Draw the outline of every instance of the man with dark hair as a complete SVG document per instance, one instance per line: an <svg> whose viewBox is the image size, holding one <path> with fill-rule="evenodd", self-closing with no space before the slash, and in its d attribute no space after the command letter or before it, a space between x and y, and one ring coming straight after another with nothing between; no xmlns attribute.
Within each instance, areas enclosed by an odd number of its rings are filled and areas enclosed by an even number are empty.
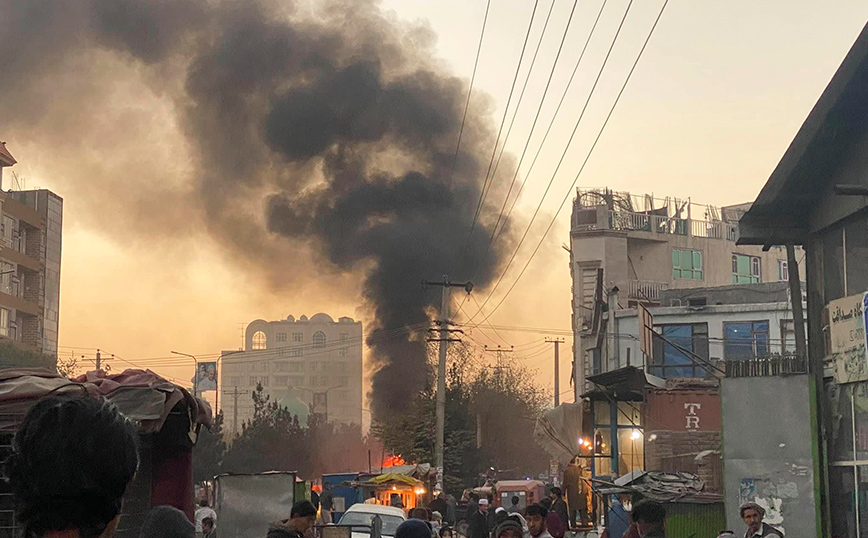
<svg viewBox="0 0 868 538"><path fill-rule="evenodd" d="M557 514L561 521L565 529L569 523L568 508L567 504L563 496L563 491L558 487L553 487L550 494L552 500L551 511Z"/></svg>
<svg viewBox="0 0 868 538"><path fill-rule="evenodd" d="M468 525L467 538L488 538L489 532L486 515L480 508L480 500L471 496L468 504L466 517Z"/></svg>
<svg viewBox="0 0 868 538"><path fill-rule="evenodd" d="M643 538L665 538L665 523L666 513L665 509L661 503L651 500L643 500L634 505L631 515L633 521L636 525L640 535Z"/></svg>
<svg viewBox="0 0 868 538"><path fill-rule="evenodd" d="M303 500L295 503L292 508L290 515L290 519L272 523L266 538L303 538L307 532L314 524L316 519L317 511L310 501Z"/></svg>
<svg viewBox="0 0 868 538"><path fill-rule="evenodd" d="M547 529L546 522L547 511L541 504L532 504L526 508L526 519L530 535L534 538L553 538Z"/></svg>
<svg viewBox="0 0 868 538"><path fill-rule="evenodd" d="M121 414L114 404L89 397L55 397L43 398L30 408L12 443L12 452L7 461L9 480L15 504L15 518L22 528L21 536L32 538L63 534L83 538L108 538L114 534L118 524L124 496L136 473L138 466L138 435L133 423ZM188 522L194 534L193 524Z"/></svg>
<svg viewBox="0 0 868 538"><path fill-rule="evenodd" d="M508 518L497 526L494 532L494 538L523 538L523 530L521 525L513 519Z"/></svg>
<svg viewBox="0 0 868 538"><path fill-rule="evenodd" d="M744 538L755 538L753 537L764 538L770 537L779 538L783 538L781 531L774 527L762 521L765 515L765 509L753 502L746 502L740 508L740 515L742 519L748 527Z"/></svg>
<svg viewBox="0 0 868 538"><path fill-rule="evenodd" d="M520 499L517 495L513 495L510 500L511 504L507 509L507 513L521 513L521 508L519 507Z"/></svg>
<svg viewBox="0 0 868 538"><path fill-rule="evenodd" d="M216 512L210 507L207 499L201 499L199 502L199 507L195 513L195 523L197 536L201 537L203 534L202 522L204 518L208 517L212 519L212 522L216 520Z"/></svg>
<svg viewBox="0 0 868 538"><path fill-rule="evenodd" d="M211 517L206 517L202 519L203 538L217 538L217 534L214 525L214 521Z"/></svg>
<svg viewBox="0 0 868 538"><path fill-rule="evenodd" d="M320 516L323 524L327 524L332 523L333 497L330 483L323 483L322 492L319 497L320 501Z"/></svg>

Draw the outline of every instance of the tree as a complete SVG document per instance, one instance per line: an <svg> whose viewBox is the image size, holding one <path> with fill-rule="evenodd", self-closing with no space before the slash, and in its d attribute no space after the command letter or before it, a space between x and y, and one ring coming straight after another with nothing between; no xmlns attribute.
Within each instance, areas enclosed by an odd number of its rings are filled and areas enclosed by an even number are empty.
<svg viewBox="0 0 868 538"><path fill-rule="evenodd" d="M70 378L75 376L78 366L78 360L74 357L64 358L58 356L56 366L57 373L65 377Z"/></svg>
<svg viewBox="0 0 868 538"><path fill-rule="evenodd" d="M198 483L212 478L221 472L221 468L226 450L226 444L223 437L223 425L224 419L222 411L215 416L211 429L201 428L193 452L193 473L194 481Z"/></svg>
<svg viewBox="0 0 868 538"><path fill-rule="evenodd" d="M264 394L263 387L259 383L252 395L254 406L254 417L243 425L242 431L226 452L222 467L223 472L244 472L253 473L273 470L298 471L301 476L311 476L310 444L307 429L300 425L298 417L276 403L270 401L270 397Z"/></svg>

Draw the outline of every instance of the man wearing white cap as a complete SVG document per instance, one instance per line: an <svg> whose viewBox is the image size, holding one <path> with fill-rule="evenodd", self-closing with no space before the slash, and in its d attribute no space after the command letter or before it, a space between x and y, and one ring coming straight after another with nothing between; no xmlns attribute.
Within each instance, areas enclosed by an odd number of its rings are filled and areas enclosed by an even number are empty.
<svg viewBox="0 0 868 538"><path fill-rule="evenodd" d="M746 502L740 508L740 515L742 519L748 527L744 538L767 538L771 537L778 538L783 538L783 533L776 528L762 521L765 515L765 509L753 502Z"/></svg>

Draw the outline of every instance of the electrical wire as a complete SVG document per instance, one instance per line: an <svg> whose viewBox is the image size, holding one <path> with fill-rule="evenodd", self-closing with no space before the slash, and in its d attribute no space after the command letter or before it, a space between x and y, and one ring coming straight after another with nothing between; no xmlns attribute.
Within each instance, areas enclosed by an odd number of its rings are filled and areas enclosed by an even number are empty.
<svg viewBox="0 0 868 538"><path fill-rule="evenodd" d="M497 219L492 229L486 249L474 272L474 280L479 269L483 267L496 236L497 228L503 218L506 206L517 179L518 175L531 141L557 67L578 1L575 0L568 20L540 102L519 160L516 167L509 189L505 197ZM559 111L564 98L586 49L583 49L575 68L562 97L561 101L556 109L549 127L550 129ZM584 46L586 47L596 27L596 21ZM523 186L534 167L532 165L522 182ZM540 146L540 151L548 134L548 130Z"/></svg>
<svg viewBox="0 0 868 538"><path fill-rule="evenodd" d="M545 232L523 268L511 286L491 312L483 319L486 320L500 307L515 287L523 275L542 245L569 197L599 141L617 105L625 90L627 85L653 34L668 4L669 0L665 0L653 25L638 54L625 80L596 137L572 183ZM501 276L501 279L508 269L508 265ZM486 302L493 296L489 295ZM594 86L596 88L596 81ZM471 320L476 316L474 315Z"/></svg>
<svg viewBox="0 0 868 538"><path fill-rule="evenodd" d="M487 186L490 187L489 179L493 184L492 164L493 165L501 135L508 115L509 108L519 75L521 66L534 22L539 0L535 0L528 26L517 65L516 65L514 77L505 107L503 115L495 142L478 201L476 210L468 235L464 248L465 253L469 245L474 229L482 210L487 194ZM516 112L517 112L520 102L516 106Z"/></svg>
<svg viewBox="0 0 868 538"><path fill-rule="evenodd" d="M562 165L591 100L594 94L600 79L609 59L633 4L633 0L630 0L605 57L586 100L565 147L545 190L523 234L494 287L484 301L483 306L487 304L502 281L519 251L533 224ZM470 318L471 322L482 310L481 309Z"/></svg>
<svg viewBox="0 0 868 538"><path fill-rule="evenodd" d="M451 187L457 164L460 146L467 116L479 60L490 8L491 0L488 0L486 7L478 44L471 78L466 101L458 135L452 167L449 178L448 186Z"/></svg>

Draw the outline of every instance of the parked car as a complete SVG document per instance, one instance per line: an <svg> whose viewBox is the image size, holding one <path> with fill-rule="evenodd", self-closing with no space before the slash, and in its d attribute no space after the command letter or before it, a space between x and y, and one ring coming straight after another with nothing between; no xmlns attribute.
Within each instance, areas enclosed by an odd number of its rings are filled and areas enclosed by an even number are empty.
<svg viewBox="0 0 868 538"><path fill-rule="evenodd" d="M385 537L393 537L398 526L407 519L402 509L396 507L370 504L355 504L349 507L340 520L338 525L352 526L352 538L368 538L370 535L370 528L374 516L379 516L382 522L382 526L381 535Z"/></svg>

